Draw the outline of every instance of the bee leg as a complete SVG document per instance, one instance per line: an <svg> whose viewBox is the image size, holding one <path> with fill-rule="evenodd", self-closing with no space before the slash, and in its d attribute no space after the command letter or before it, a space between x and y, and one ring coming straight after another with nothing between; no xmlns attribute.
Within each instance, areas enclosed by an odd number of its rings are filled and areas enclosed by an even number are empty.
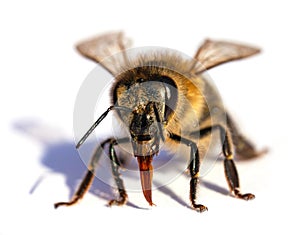
<svg viewBox="0 0 300 235"><path fill-rule="evenodd" d="M234 147L231 136L230 131L229 131L221 125L217 125L221 132L221 143L223 143L222 150L225 157L224 164L225 174L227 182L231 191L235 197L240 198L246 200L254 199L255 197L253 194L249 193L243 194L240 192L239 179L237 170L233 159L234 153Z"/></svg>
<svg viewBox="0 0 300 235"><path fill-rule="evenodd" d="M100 157L102 153L102 148L103 150L102 144L98 146L92 156L91 160L89 164L88 170L79 187L72 198L71 201L67 202L59 202L54 204L54 207L55 209L61 206L70 206L76 204L79 200L83 198L84 194L87 192L91 185L94 178L94 173L96 165L96 164L99 160Z"/></svg>
<svg viewBox="0 0 300 235"><path fill-rule="evenodd" d="M227 116L227 124L229 129L231 133L233 143L235 147L236 154L242 159L248 159L260 156L268 152L267 148L260 151L257 151L252 143L240 133L236 125L232 119L228 114Z"/></svg>
<svg viewBox="0 0 300 235"><path fill-rule="evenodd" d="M121 142L127 142L130 140L127 138L122 139L118 140L118 142L114 139L110 139L109 142L109 155L111 162L112 173L115 180L115 182L117 186L119 194L119 197L120 198L109 201L108 205L110 206L113 205L124 205L127 201L128 196L125 189L123 181L120 176L121 176L119 169L120 163L118 158L115 152L114 147L116 145Z"/></svg>
<svg viewBox="0 0 300 235"><path fill-rule="evenodd" d="M234 143L233 143L230 131L225 127L221 125L213 125L215 126L208 127L200 130L200 138L204 137L208 134L215 130L219 130L220 131L220 135L222 146L222 150L223 154L225 157L224 162L225 174L227 182L231 191L235 197L247 200L254 199L255 197L252 193L243 194L240 192L239 183L238 173L233 159L234 153ZM199 130L191 133L191 136L196 136L197 133L199 136Z"/></svg>
<svg viewBox="0 0 300 235"><path fill-rule="evenodd" d="M243 194L240 192L238 175L237 170L234 163L233 159L227 158L224 161L224 165L226 178L231 191L234 195L235 197L240 198L246 200L250 200L255 198L255 195L250 193Z"/></svg>
<svg viewBox="0 0 300 235"><path fill-rule="evenodd" d="M192 141L184 138L175 134L170 133L170 138L176 141L184 144L190 147L191 149L190 154L190 158L189 171L191 176L190 185L190 198L192 205L192 207L196 210L200 212L208 211L207 207L201 204L197 204L196 201L197 193L200 181L200 160L198 148L196 144Z"/></svg>
<svg viewBox="0 0 300 235"><path fill-rule="evenodd" d="M83 198L83 197L90 187L94 178L94 175L97 164L102 154L103 149L106 144L110 143L110 151L109 155L111 160L113 174L120 194L120 199L118 200L113 200L109 202L109 205L115 204L120 205L124 204L126 202L127 196L126 192L124 188L122 179L120 179L119 166L119 162L116 156L113 146L117 144L116 140L114 139L108 139L100 144L96 149L93 154L90 162L88 168L88 170L79 187L72 198L69 202L59 202L54 204L55 209L61 206L70 206L76 204L79 200ZM128 138L124 139L120 139L119 142L127 142Z"/></svg>

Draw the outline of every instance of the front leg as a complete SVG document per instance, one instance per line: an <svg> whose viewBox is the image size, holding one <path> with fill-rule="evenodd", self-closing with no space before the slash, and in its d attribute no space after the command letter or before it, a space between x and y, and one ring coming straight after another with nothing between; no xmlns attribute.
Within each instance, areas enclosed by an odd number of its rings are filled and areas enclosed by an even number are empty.
<svg viewBox="0 0 300 235"><path fill-rule="evenodd" d="M170 138L180 143L182 143L190 147L191 148L190 153L190 163L188 168L191 176L190 185L190 198L192 206L194 209L200 212L208 211L207 207L201 204L197 204L196 201L197 193L200 182L200 160L198 148L196 144L192 141L184 138L178 135L170 133Z"/></svg>
<svg viewBox="0 0 300 235"><path fill-rule="evenodd" d="M102 154L102 149L103 151L102 145L98 144L100 145L98 146L93 154L88 167L88 170L80 185L72 198L69 202L58 202L54 204L54 207L55 209L61 206L70 206L75 204L81 199L82 199L85 194L89 189L93 181L95 172L96 166Z"/></svg>
<svg viewBox="0 0 300 235"><path fill-rule="evenodd" d="M72 198L69 202L59 202L54 204L55 209L61 206L70 206L75 204L81 199L82 199L85 194L89 189L93 181L96 168L98 162L102 154L102 152L106 144L109 144L109 156L111 160L112 173L114 178L120 195L117 200L111 200L108 205L122 205L126 203L127 199L127 194L124 187L123 181L120 177L119 168L120 163L115 153L114 146L120 143L124 143L129 141L128 137L118 140L118 142L114 139L108 139L103 142L98 146L93 154L88 167L88 170L80 185Z"/></svg>
<svg viewBox="0 0 300 235"><path fill-rule="evenodd" d="M120 139L118 142L114 139L110 139L106 141L110 143L109 146L109 155L111 162L112 173L117 187L119 193L119 197L118 199L114 199L110 201L109 202L109 206L114 205L124 205L127 201L128 196L127 195L121 175L119 171L120 162L119 161L115 152L114 147L116 145L121 142L127 142L130 140L127 138L123 138L125 139Z"/></svg>

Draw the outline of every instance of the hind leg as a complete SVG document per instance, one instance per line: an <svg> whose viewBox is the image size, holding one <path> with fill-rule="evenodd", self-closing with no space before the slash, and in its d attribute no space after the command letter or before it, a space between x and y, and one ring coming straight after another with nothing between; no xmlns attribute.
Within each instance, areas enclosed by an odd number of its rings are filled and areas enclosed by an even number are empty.
<svg viewBox="0 0 300 235"><path fill-rule="evenodd" d="M249 193L243 194L240 191L239 179L237 170L233 159L234 157L234 146L230 131L225 127L221 125L213 125L215 126L208 127L192 133L190 134L193 135L200 134L201 137L205 137L213 131L219 130L220 132L220 137L222 145L222 151L225 158L224 160L224 164L225 174L228 185L231 192L235 197L247 200L256 198L253 194Z"/></svg>

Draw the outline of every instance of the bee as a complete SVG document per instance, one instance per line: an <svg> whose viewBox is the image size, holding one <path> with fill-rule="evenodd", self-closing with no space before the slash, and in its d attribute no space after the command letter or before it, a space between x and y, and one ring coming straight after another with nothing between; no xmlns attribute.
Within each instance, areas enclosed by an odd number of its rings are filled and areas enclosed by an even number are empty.
<svg viewBox="0 0 300 235"><path fill-rule="evenodd" d="M160 151L162 144L170 153L175 153L179 145L188 146L190 159L187 168L190 175L190 200L192 208L200 212L206 211L207 207L197 202L197 192L200 182L200 166L201 160L209 147L207 139L214 133L218 134L224 159L225 176L231 193L234 197L246 200L255 199L254 194L241 192L238 175L234 160L237 155L244 158L250 158L258 156L266 152L265 150L257 151L253 144L241 134L232 118L226 111L216 90L205 78L206 70L227 62L242 59L256 54L260 52L258 48L226 41L206 40L198 49L193 59L183 57L173 51L169 52L162 49L155 52L151 51L130 55L130 40L120 32L101 35L78 44L77 49L84 56L98 63L113 75L115 80L111 90L111 105L96 121L79 141L76 146L77 150L85 142L88 137L107 115L110 111L114 111L118 120L124 124L131 136L119 139L109 138L98 145L89 163L87 172L70 202L59 202L54 204L55 208L62 206L69 206L78 202L88 190L93 180L97 164L104 147L108 145L112 172L119 194L118 198L110 201L108 205L124 205L128 198L120 172L120 160L114 148L121 143L130 143L139 168L141 185L144 196L148 203L152 206L152 183L153 171L152 160Z"/></svg>

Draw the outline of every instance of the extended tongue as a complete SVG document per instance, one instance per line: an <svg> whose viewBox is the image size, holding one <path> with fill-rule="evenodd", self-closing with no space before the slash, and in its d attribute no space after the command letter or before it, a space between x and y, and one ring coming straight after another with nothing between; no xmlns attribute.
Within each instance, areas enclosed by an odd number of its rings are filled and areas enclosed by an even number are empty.
<svg viewBox="0 0 300 235"><path fill-rule="evenodd" d="M152 161L153 157L151 156L138 156L137 158L139 166L141 183L143 192L145 198L151 206L155 204L152 201L152 180L153 172Z"/></svg>

